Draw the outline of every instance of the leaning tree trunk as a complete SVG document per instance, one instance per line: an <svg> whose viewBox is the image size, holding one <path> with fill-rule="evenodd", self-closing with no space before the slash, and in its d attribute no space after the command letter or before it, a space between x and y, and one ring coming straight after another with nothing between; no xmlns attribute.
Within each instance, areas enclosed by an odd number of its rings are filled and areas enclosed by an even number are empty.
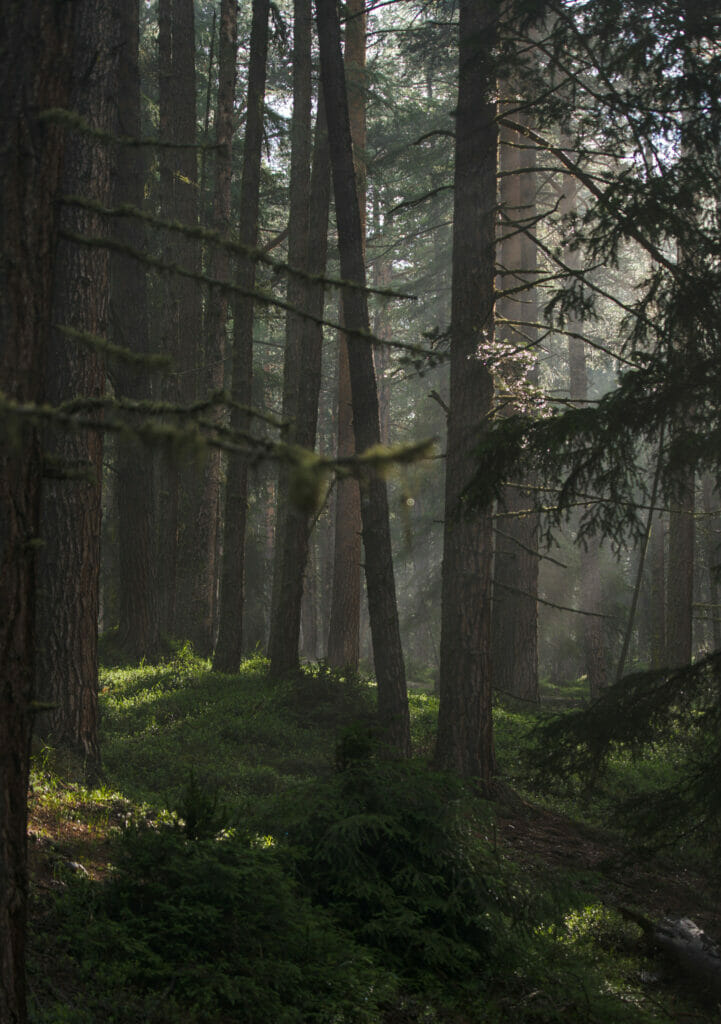
<svg viewBox="0 0 721 1024"><path fill-rule="evenodd" d="M446 456L445 516L442 579L440 695L436 760L441 768L490 784L495 766L492 726L492 687L490 659L492 522L491 509L470 513L463 508L463 493L475 471L474 451L491 407L494 381L481 356L485 339L494 337L494 279L495 267L497 139L493 50L496 41L500 3L496 0L459 0L459 78L455 152L450 404Z"/></svg>
<svg viewBox="0 0 721 1024"><path fill-rule="evenodd" d="M155 568L153 543L154 505L152 455L144 444L128 435L118 440L117 478L119 597L119 637L124 652L132 661L144 658L154 660L158 653L159 634L155 585ZM139 261L119 251L112 253L109 325L113 342L138 355L147 354L149 337L145 268ZM137 138L141 135L141 102L138 58L139 36L139 9L137 0L124 0L119 4L120 38L118 73L117 126L120 135ZM145 189L145 162L141 148L124 146L118 148L115 166L114 202L142 209ZM121 362L113 376L117 398L151 399L150 370L142 365ZM117 220L114 237L123 246L142 252L145 244L145 232L137 219L131 217Z"/></svg>
<svg viewBox="0 0 721 1024"><path fill-rule="evenodd" d="M98 430L61 431L51 426L44 440L45 478L41 506L40 585L36 631L36 684L38 698L51 706L37 718L37 731L41 736L80 755L92 771L99 767L97 634L100 556L102 437ZM94 213L68 206L61 210L53 289L52 329L45 364L48 400L53 406L68 400L99 397L104 391L104 366L98 351L67 334L68 330L103 337L107 330L108 252L100 246L83 244L70 236L102 237L104 225ZM74 70L72 106L96 129L106 132L111 126L111 102L117 46L113 37L113 14L111 2L81 3L77 24L78 56ZM62 177L64 194L87 196L107 205L109 197L110 165L108 147L79 132L68 138Z"/></svg>
<svg viewBox="0 0 721 1024"><path fill-rule="evenodd" d="M221 579L219 631L213 664L217 671L234 672L238 670L243 648L242 623L244 600L244 575L248 488L248 464L242 454L231 452L228 459L224 529L223 560ZM264 104L268 37L269 0L254 0L251 34L245 143L241 185L239 242L251 249L257 244ZM255 262L248 257L240 260L238 283L245 293L236 297L231 391L234 404L231 413L231 428L240 432L247 431L249 424L246 409L251 405L254 303L251 293L255 282Z"/></svg>
<svg viewBox="0 0 721 1024"><path fill-rule="evenodd" d="M360 651L361 584L361 507L358 481L349 477L338 479L336 486L332 590L327 649L327 661L332 666L357 671ZM346 11L344 63L354 167L360 212L362 253L365 257L365 208L366 182L365 159L366 137L366 20L364 0L349 0ZM339 342L337 410L338 424L338 458L352 456L356 446L354 431L352 392L347 336L341 335ZM345 316L341 299L341 321Z"/></svg>
<svg viewBox="0 0 721 1024"><path fill-rule="evenodd" d="M44 401L44 356L51 320L51 295L57 239L56 202L65 136L61 130L40 122L38 115L46 110L68 107L72 66L74 30L81 4L6 3L0 26L0 51L14 58L0 62L0 90L2 94L0 165L3 199L0 209L1 278L0 283L0 391L8 402L40 404ZM39 532L41 449L37 425L13 421L12 412L6 422L16 428L0 442L0 1020L9 1024L24 1024L26 1017L24 962L27 895L26 804L33 709L36 566Z"/></svg>
<svg viewBox="0 0 721 1024"><path fill-rule="evenodd" d="M379 411L372 352L367 336L370 332L365 284L362 229L354 171L346 86L341 49L340 28L335 0L316 0L322 83L326 106L342 278L356 285L343 288L344 321L348 334L348 348L356 448L358 453L380 443ZM402 755L407 755L410 745L410 729L404 665L397 610L386 485L378 476L372 474L363 480L361 508L366 580L375 669L378 685L378 707L380 723L389 745Z"/></svg>

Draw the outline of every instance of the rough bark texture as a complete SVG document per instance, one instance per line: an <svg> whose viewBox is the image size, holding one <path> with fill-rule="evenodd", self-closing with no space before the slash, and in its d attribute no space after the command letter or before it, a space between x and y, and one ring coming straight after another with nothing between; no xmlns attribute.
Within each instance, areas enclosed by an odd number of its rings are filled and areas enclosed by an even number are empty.
<svg viewBox="0 0 721 1024"><path fill-rule="evenodd" d="M284 520L276 540L276 557L280 559L279 595L274 611L275 622L271 624L269 651L272 673L279 675L297 666L304 577L306 571L311 524L309 516L314 510L297 503L297 497L287 505ZM305 265L308 272L321 277L326 272L327 232L330 198L330 167L324 105L321 95L317 117L309 202L309 227ZM294 443L311 451L315 448L321 375L322 351L322 327L308 318L301 326L295 407ZM324 291L322 283L313 283L306 286L302 300L306 309L316 318L322 315L324 303ZM305 628L305 646L316 654L316 641Z"/></svg>
<svg viewBox="0 0 721 1024"><path fill-rule="evenodd" d="M41 546L39 557L38 617L36 627L36 683L38 699L54 706L37 717L36 729L41 736L80 755L92 770L99 765L97 685L97 633L100 556L102 437L98 431L48 429L44 438L45 477L41 505ZM61 209L53 288L52 329L46 356L46 396L51 405L83 397L97 398L104 390L104 365L98 353L67 338L57 325L104 337L107 329L108 255L103 248L85 246L65 237L65 233L102 237L104 225L96 215L69 206ZM72 106L94 127L107 131L112 125L111 101L117 45L113 4L81 2L76 21L77 55L73 72ZM64 194L89 196L107 205L110 188L110 160L108 147L76 132L68 137L61 183Z"/></svg>
<svg viewBox="0 0 721 1024"><path fill-rule="evenodd" d="M592 699L598 696L608 683L602 627L602 619L597 615L601 610L601 584L598 551L591 541L591 546L582 548L580 554L581 571L580 602L582 609L595 614L583 616L583 640L585 667ZM583 333L583 323L569 316L568 328L569 396L572 402L585 403L588 398L588 382L585 347L582 337L574 337ZM577 184L572 177L566 176L564 183L564 193L560 205L561 212L565 214L575 213L577 206ZM570 248L563 254L566 265L573 270L580 269L580 253Z"/></svg>
<svg viewBox="0 0 721 1024"><path fill-rule="evenodd" d="M311 59L312 9L310 0L294 0L293 99L288 236L288 260L291 267L304 269L308 251L310 169L312 141L311 103L312 95L312 63ZM293 527L288 521L289 466L281 464L278 481L275 554L268 653L272 675L279 676L298 667L298 646L304 565L286 563L289 557L293 561L293 553L288 547L288 531ZM300 314L288 311L287 315L283 380L282 415L287 424L286 439L290 444L296 443L298 392L300 381L300 350L303 320ZM306 286L304 280L290 274L287 287L287 301L296 309L302 308L305 301Z"/></svg>
<svg viewBox="0 0 721 1024"><path fill-rule="evenodd" d="M233 453L228 458L218 641L214 657L214 669L233 673L237 670L243 650L242 623L244 600L244 574L248 487L248 462L241 454ZM246 129L241 186L239 242L254 248L257 241L261 159L268 36L269 0L254 0L251 34ZM252 297L236 298L231 392L234 402L247 408L252 402L252 373L254 305ZM255 262L247 258L239 262L238 285L246 290L252 290L255 280ZM241 409L234 407L231 413L231 427L240 432L248 429L248 417Z"/></svg>
<svg viewBox="0 0 721 1024"><path fill-rule="evenodd" d="M709 591L709 601L710 605L707 616L711 621L710 637L712 650L721 650L721 608L719 604L719 573L721 569L721 552L719 548L719 522L718 501L713 481L710 474L705 474L703 481L703 499L706 527L706 557Z"/></svg>
<svg viewBox="0 0 721 1024"><path fill-rule="evenodd" d="M537 600L539 563L538 548L538 515L531 511L532 495L515 482L505 487L495 527L492 651L493 685L499 691L536 704L539 700L538 677L538 623ZM533 286L537 259L535 243L522 232L533 224L535 213L535 150L514 130L503 126L500 133L501 205L499 259L500 264L499 285L505 294L498 300L496 334L508 349L510 364L503 369L511 393L505 408L510 414L518 407L511 391L522 383L523 365L517 362L517 352L530 349L537 340L537 297ZM535 364L526 371L530 383L537 383L537 370ZM512 108L519 104L511 98L507 103Z"/></svg>
<svg viewBox="0 0 721 1024"><path fill-rule="evenodd" d="M691 472L682 483L681 493L671 502L668 537L668 567L666 589L666 618L667 664L672 668L684 666L691 662L693 651L693 598L695 531L694 516L695 497L694 476Z"/></svg>
<svg viewBox="0 0 721 1024"><path fill-rule="evenodd" d="M331 609L328 634L327 659L331 666L357 671L360 651L361 583L361 498L357 479L348 478L337 481ZM354 168L361 226L362 250L365 257L365 223L366 172L365 165L366 129L366 18L363 0L350 0L346 7L344 64ZM338 457L349 457L355 450L352 392L347 336L341 336L339 343L338 382ZM345 317L341 301L341 321Z"/></svg>
<svg viewBox="0 0 721 1024"><path fill-rule="evenodd" d="M475 470L474 448L492 403L493 380L482 358L484 340L493 338L496 211L497 128L495 120L493 50L496 38L500 3L461 0L459 7L459 87L456 113L450 399L446 461L445 515L442 581L440 696L436 760L440 767L489 784L495 771L492 726L492 687L490 657L492 524L491 510L469 514L462 508L462 495Z"/></svg>
<svg viewBox="0 0 721 1024"><path fill-rule="evenodd" d="M654 517L650 539L650 605L651 665L654 669L666 666L665 581L665 521L661 513Z"/></svg>
<svg viewBox="0 0 721 1024"><path fill-rule="evenodd" d="M68 105L74 23L78 5L16 2L5 4L0 25L0 52L14 57L0 63L0 89L2 93L0 169L4 197L0 208L0 389L9 401L38 404L43 401L43 358L51 316L51 287L56 239L56 198L65 134L38 120L38 112ZM41 458L38 432L31 424L18 425L13 437L3 436L0 446L0 1019L5 1024L24 1024L26 1017L24 961L27 894L26 807L34 687L35 563L39 525Z"/></svg>
<svg viewBox="0 0 721 1024"><path fill-rule="evenodd" d="M155 659L158 653L159 635L155 583L153 458L147 447L128 436L118 440L117 477L119 600L119 636L124 651L131 660ZM120 253L111 255L111 284L109 325L113 342L133 352L142 354L148 351L148 315L145 271L141 263ZM118 57L117 130L123 136L139 137L141 132L140 80L138 62L139 30L138 0L123 0L118 5L120 41ZM117 149L114 171L114 203L143 207L145 182L145 161L142 149L124 146ZM120 362L113 374L116 396L142 400L151 398L151 375L149 369ZM140 222L132 218L124 218L115 224L115 238L122 244L137 250L145 248L145 234Z"/></svg>
<svg viewBox="0 0 721 1024"><path fill-rule="evenodd" d="M362 482L361 509L366 579L375 669L378 685L379 719L389 745L402 755L409 753L410 731L404 666L397 611L386 486L381 479L372 474ZM340 30L335 0L316 0L321 63L321 74L326 107L342 276L346 280L365 286L362 229L354 172L346 87L340 43ZM379 410L371 347L363 335L370 333L366 293L358 288L346 287L343 292L345 326L348 330L348 344L356 450L361 452L380 442Z"/></svg>
<svg viewBox="0 0 721 1024"><path fill-rule="evenodd" d="M158 583L162 631L191 639L200 649L207 648L207 635L212 619L212 593L206 582L213 574L214 540L202 529L207 525L201 503L201 489L196 466L181 465L175 456L163 458L160 471L160 573ZM162 149L159 153L161 206L164 217L194 226L198 220L198 199L197 178L194 7L192 0L158 0L159 107L160 138L189 148ZM201 331L201 295L181 277L169 276L160 310L159 332L162 350L173 358L173 369L164 379L163 397L170 402L189 404L196 398ZM164 259L194 271L200 270L200 253L197 241L172 231L164 240Z"/></svg>
<svg viewBox="0 0 721 1024"><path fill-rule="evenodd" d="M218 450L210 449L205 453L199 483L199 504L190 507L195 520L189 524L189 537L193 538L196 551L192 588L192 609L196 623L188 633L200 654L206 655L211 652L215 640L217 593L216 553L219 541L220 517L221 458ZM215 123L215 141L219 148L215 151L215 180L213 210L213 227L224 237L230 229L231 212L232 141L234 126L234 104L237 74L237 5L235 0L222 0L220 13L218 102ZM215 290L209 295L204 333L205 345L205 369L203 375L206 394L223 391L228 307L227 292ZM228 280L231 272L231 263L226 249L216 247L211 250L208 262L208 273L215 280ZM218 410L208 414L217 422L222 413ZM191 553L187 552L191 565L194 561Z"/></svg>

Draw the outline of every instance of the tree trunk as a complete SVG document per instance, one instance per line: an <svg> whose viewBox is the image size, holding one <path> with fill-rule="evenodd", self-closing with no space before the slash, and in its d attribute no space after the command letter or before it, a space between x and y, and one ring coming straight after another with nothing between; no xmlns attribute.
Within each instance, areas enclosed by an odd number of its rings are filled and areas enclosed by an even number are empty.
<svg viewBox="0 0 721 1024"><path fill-rule="evenodd" d="M446 458L445 514L442 583L440 696L436 760L440 767L490 784L495 766L492 726L492 685L490 660L492 520L490 509L470 514L463 508L462 496L475 471L474 450L491 407L494 382L482 358L484 338L493 338L496 222L497 139L493 50L497 35L500 4L496 1L460 0L459 9L459 77L455 150L450 402Z"/></svg>
<svg viewBox="0 0 721 1024"><path fill-rule="evenodd" d="M718 651L721 647L721 607L719 603L719 573L721 569L721 554L718 536L719 519L718 508L713 480L710 474L705 474L703 481L703 493L704 511L706 518L706 557L709 582L709 617L711 621L711 650Z"/></svg>
<svg viewBox="0 0 721 1024"><path fill-rule="evenodd" d="M581 548L580 556L581 572L581 603L584 610L595 614L583 616L583 643L585 664L591 699L595 699L608 684L602 627L602 619L599 615L601 608L601 586L598 550L591 541L590 546ZM588 398L588 382L584 339L573 335L582 335L583 323L573 316L569 316L568 325L569 397L572 402L585 403ZM564 194L561 199L560 209L563 214L575 213L577 208L577 182L568 174L564 180ZM568 246L564 255L564 261L571 270L580 270L580 253Z"/></svg>
<svg viewBox="0 0 721 1024"><path fill-rule="evenodd" d="M356 449L360 453L380 442L379 410L371 347L364 336L370 332L366 294L361 221L356 186L338 15L335 0L316 0L323 89L326 106L342 277L360 286L343 288L344 322L348 332L348 349ZM410 730L404 666L397 611L386 485L380 478L372 474L363 480L361 509L366 579L378 694L379 719L389 745L402 755L409 753Z"/></svg>
<svg viewBox="0 0 721 1024"><path fill-rule="evenodd" d="M41 505L40 583L36 632L36 684L38 699L53 706L37 718L37 732L44 738L81 756L91 771L99 766L97 683L97 633L100 559L102 436L97 430L62 431L49 427L44 440L45 477ZM98 351L82 346L63 333L62 326L103 337L107 331L108 251L96 246L87 247L62 236L64 232L97 237L105 233L101 218L90 212L67 206L60 212L60 238L56 255L52 316L53 329L50 336L45 367L48 401L54 405L71 399L100 397L104 389L104 367ZM81 4L75 29L79 49L73 77L73 107L94 128L107 132L111 126L111 109L117 48L112 4L95 2ZM62 176L63 194L89 196L105 205L109 202L110 166L108 147L78 132L68 138Z"/></svg>
<svg viewBox="0 0 721 1024"><path fill-rule="evenodd" d="M154 521L153 459L146 446L128 436L118 440L117 479L119 598L119 631L122 648L131 660L156 659L159 643L153 539ZM148 317L145 269L137 260L116 251L111 257L111 283L109 324L113 343L141 355L148 351ZM139 35L139 10L137 0L123 0L118 8L120 27L117 109L117 129L120 135L138 138L141 133L141 104L138 59ZM115 166L114 203L143 208L145 181L145 162L142 149L128 146L118 147ZM151 399L150 370L121 362L113 375L116 396L142 400ZM115 236L117 241L139 252L145 248L145 233L139 221L132 217L116 221Z"/></svg>
<svg viewBox="0 0 721 1024"><path fill-rule="evenodd" d="M0 148L0 179L4 185L0 213L1 274L0 281L0 390L9 401L40 404L44 399L44 355L51 318L51 288L56 247L56 201L65 135L63 131L38 121L38 112L67 106L73 61L73 35L80 4L32 3L7 4L0 25L0 52L13 57L0 63L0 88L3 99L3 144ZM41 451L37 427L18 423L13 440L6 435L0 448L0 1020L9 1024L26 1024L24 962L27 895L26 804L33 709L36 559L39 531Z"/></svg>
<svg viewBox="0 0 721 1024"><path fill-rule="evenodd" d="M237 672L243 649L242 625L244 594L245 535L247 518L248 462L240 453L231 453L228 458L218 639L213 664L216 671ZM246 246L254 248L257 242L261 160L268 35L269 0L253 0L246 129L241 188L239 241ZM237 431L248 431L248 417L240 406L248 408L252 401L252 373L254 305L252 297L248 294L236 297L231 392L235 404L231 412L231 427ZM255 281L255 261L247 258L239 260L238 283L247 293L253 289Z"/></svg>
<svg viewBox="0 0 721 1024"><path fill-rule="evenodd" d="M332 592L327 651L327 662L335 668L357 671L360 651L361 581L361 501L358 481L352 478L337 480L334 554ZM362 253L365 260L365 224L366 174L365 163L366 129L366 16L363 0L349 0L346 11L344 64L354 168L360 215ZM338 458L351 456L356 449L354 433L348 342L347 336L342 335L339 341L338 386ZM341 300L341 321L345 317Z"/></svg>
<svg viewBox="0 0 721 1024"><path fill-rule="evenodd" d="M294 0L293 91L288 236L288 260L291 267L304 269L308 253L310 166L312 131L311 107L312 93L312 9L310 0ZM293 557L290 551L286 552L288 528L288 500L290 467L281 463L278 479L275 551L268 654L272 675L277 677L298 667L298 646L302 592L303 567L286 564L286 557ZM287 425L285 439L290 444L296 443L301 339L303 320L299 313L288 311L286 318L286 334L283 376L282 415ZM294 309L303 308L307 282L291 273L287 286L287 300Z"/></svg>
<svg viewBox="0 0 721 1024"><path fill-rule="evenodd" d="M691 663L693 651L693 591L694 569L695 527L694 521L695 485L693 473L689 473L680 485L680 493L671 503L668 537L668 567L666 588L666 617L667 663L670 668L677 668Z"/></svg>
<svg viewBox="0 0 721 1024"><path fill-rule="evenodd" d="M311 524L309 517L316 509L286 500L286 509L280 529L276 531L276 558L279 562L278 596L274 605L269 646L272 675L280 675L297 667L304 575L306 571ZM315 448L322 363L322 327L316 322L307 318L300 326L300 343L295 372L297 387L293 400L294 414L294 443L311 451ZM308 272L319 278L326 272L327 232L330 197L330 167L324 104L321 94L319 98L309 204L309 227L305 265ZM324 290L322 282L308 283L299 298L305 308L317 319L322 315L324 304Z"/></svg>
<svg viewBox="0 0 721 1024"><path fill-rule="evenodd" d="M539 565L538 544L538 515L530 510L534 497L517 483L505 486L495 527L495 540L492 639L492 667L494 686L498 691L535 703L539 701L538 674L538 622L537 599ZM501 199L500 287L506 294L498 299L496 333L509 349L509 364L502 368L509 392L505 409L510 414L517 406L513 392L521 384L523 372L518 363L518 351L529 350L537 340L537 299L534 283L537 256L535 244L523 231L533 224L535 213L535 151L525 139L512 129L502 126L500 135ZM537 384L538 372L534 361L525 375L531 384ZM510 98L506 105L517 106L519 101Z"/></svg>

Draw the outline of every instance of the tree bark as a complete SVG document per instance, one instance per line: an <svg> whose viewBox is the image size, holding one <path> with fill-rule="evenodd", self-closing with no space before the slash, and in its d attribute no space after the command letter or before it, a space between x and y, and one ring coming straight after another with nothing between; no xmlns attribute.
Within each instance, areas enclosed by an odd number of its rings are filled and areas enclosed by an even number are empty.
<svg viewBox="0 0 721 1024"><path fill-rule="evenodd" d="M680 492L671 502L668 536L668 567L666 587L666 619L667 663L670 668L677 668L691 663L693 651L693 602L695 527L694 518L695 496L694 473L689 473L680 484Z"/></svg>
<svg viewBox="0 0 721 1024"><path fill-rule="evenodd" d="M461 0L459 7L459 76L455 150L450 402L446 457L445 514L442 580L440 695L436 761L441 768L479 779L483 786L490 785L495 767L492 725L492 686L490 662L492 519L490 509L471 514L463 508L463 492L475 473L474 450L491 407L494 382L482 356L485 339L492 340L494 328L497 139L493 50L496 43L500 3L496 1Z"/></svg>
<svg viewBox="0 0 721 1024"><path fill-rule="evenodd" d="M360 653L361 581L361 498L357 479L350 477L337 480L334 552L331 606L328 635L327 660L332 667L357 671ZM345 45L344 65L353 160L360 215L362 253L365 260L366 219L365 215L366 183L365 153L366 141L366 16L363 0L349 0L346 6ZM339 342L337 413L338 417L338 458L350 456L356 449L354 431L352 393L347 335L341 335ZM345 317L341 298L341 321Z"/></svg>
<svg viewBox="0 0 721 1024"><path fill-rule="evenodd" d="M53 706L38 717L36 727L40 736L81 756L91 771L99 767L97 684L97 634L100 556L102 437L98 430L61 431L50 427L44 439L45 476L41 504L40 582L36 634L36 684L38 699ZM99 246L86 247L62 235L66 232L97 237L105 232L101 218L90 212L66 206L60 213L60 234L55 265L51 332L45 366L48 400L53 406L67 400L99 397L104 391L104 365L97 351L80 345L62 333L62 326L102 337L107 333L108 252ZM113 5L97 2L80 4L76 26L78 54L74 69L72 106L94 128L107 132L112 125L111 98L113 94L117 52ZM107 206L110 193L110 164L108 147L77 132L68 138L62 177L63 194L89 196Z"/></svg>
<svg viewBox="0 0 721 1024"><path fill-rule="evenodd" d="M281 675L297 667L304 577L307 567L311 524L309 516L316 510L292 501L286 501L285 513L280 529L276 531L276 558L279 562L278 596L274 605L269 647L272 675ZM300 342L295 371L297 386L293 399L294 415L293 443L311 451L315 448L322 363L322 327L311 319L305 319L300 326ZM319 278L325 274L327 250L327 232L330 198L330 166L324 102L321 94L319 101L310 187L309 220L305 266L309 273ZM312 317L320 318L324 305L324 289L321 282L308 283L299 298Z"/></svg>
<svg viewBox="0 0 721 1024"><path fill-rule="evenodd" d="M364 335L370 334L366 294L361 222L355 176L338 13L335 0L316 0L322 81L326 107L342 277L362 287L344 287L343 292L344 319L348 334L348 349L356 449L360 453L380 442L379 410L371 347ZM386 485L375 474L362 481L361 510L366 579L375 668L378 685L378 708L380 723L388 743L399 755L407 755L410 745L410 730L404 666L397 611Z"/></svg>
<svg viewBox="0 0 721 1024"><path fill-rule="evenodd" d="M4 188L0 210L0 390L9 401L40 404L44 401L44 356L51 317L51 288L57 236L56 202L65 136L62 130L40 122L39 112L68 105L73 59L73 41L79 4L7 3L0 24L0 52L13 57L0 63L0 89L2 93L0 176ZM16 428L0 445L0 1020L9 1024L26 1024L24 964L27 896L26 804L33 709L36 565L39 530L41 450L38 428L29 422L13 424Z"/></svg>
<svg viewBox="0 0 721 1024"><path fill-rule="evenodd" d="M216 671L237 672L243 649L242 623L244 600L244 574L248 487L248 462L241 454L231 453L228 458L220 603L219 633L213 663ZM239 241L249 247L255 247L257 241L263 123L268 37L269 0L253 0L246 129L241 186ZM254 303L251 296L236 297L231 392L235 404L231 412L231 427L239 432L248 430L248 416L239 406L250 407L252 400L252 376ZM255 261L248 258L239 260L238 283L247 293L253 289L255 281Z"/></svg>
<svg viewBox="0 0 721 1024"><path fill-rule="evenodd" d="M158 656L159 634L155 583L153 458L146 446L129 436L118 440L117 480L119 599L119 639L125 653L131 660L154 659ZM136 354L147 353L149 343L146 274L142 264L120 252L111 255L111 283L109 325L113 342ZM118 61L117 126L118 134L139 139L141 132L141 103L138 58L139 36L139 10L137 0L123 0L118 6L120 41ZM117 151L115 167L114 203L143 208L145 183L145 162L142 149L122 145ZM113 374L116 396L142 400L151 399L151 376L147 368L120 363ZM141 252L145 246L145 231L135 218L124 218L116 222L114 238L122 244Z"/></svg>
<svg viewBox="0 0 721 1024"><path fill-rule="evenodd" d="M505 486L495 526L495 542L492 635L492 669L494 686L498 691L534 703L539 701L538 672L538 514L532 511L533 496L516 482ZM524 232L533 224L535 213L535 149L513 129L502 127L500 134L501 201L500 286L504 295L498 300L496 333L509 349L509 363L503 369L509 391L505 410L511 414L519 405L512 392L522 384L523 372L518 363L518 351L531 349L537 339L537 298L534 284L537 256L535 244ZM538 373L535 362L526 373L530 384L537 384ZM505 103L512 108L518 106L518 101L511 98ZM523 122L524 114L515 117Z"/></svg>

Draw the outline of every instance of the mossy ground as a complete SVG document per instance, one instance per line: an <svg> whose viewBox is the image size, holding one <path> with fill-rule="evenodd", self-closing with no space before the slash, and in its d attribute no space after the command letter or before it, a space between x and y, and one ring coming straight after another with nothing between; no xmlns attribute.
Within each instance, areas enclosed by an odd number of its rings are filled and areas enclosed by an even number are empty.
<svg viewBox="0 0 721 1024"><path fill-rule="evenodd" d="M339 788L336 751L350 723L371 726L375 701L373 682L339 676L317 665L286 681L269 681L265 661L251 658L236 675L220 675L186 649L158 666L104 669L101 679L103 783L91 789L82 782L82 768L45 749L36 756L32 779L30 837L32 888L29 979L32 1020L44 1024L157 1022L302 1021L455 1024L717 1020L719 1012L649 955L640 929L622 915L627 906L655 920L666 912L693 917L717 936L721 914L701 879L672 860L652 863L630 852L608 817L615 789L654 782L655 774L669 771L669 757L653 756L640 764L617 758L611 785L596 802L567 796L537 802L521 754L535 715L501 706L496 709L496 738L503 797L478 818L473 790L453 790L454 830L460 820L463 849L438 846L439 829L404 797L404 786L436 796L438 784L424 766L432 756L437 704L433 694L414 689L410 694L414 762L407 776L381 766L362 778L349 798L346 779ZM252 952L236 950L222 910L237 892L237 877L276 896L235 908L233 929L246 913L246 932L260 935ZM222 870L229 892L213 911L213 888L200 899L202 874ZM435 906L448 886L468 893L452 920ZM417 964L395 952L391 934L404 935L403 945L422 932ZM449 967L449 941L470 966L459 979ZM221 942L219 952L197 926L209 914ZM221 868L214 867L218 836L241 837L236 846L224 846ZM196 961L194 971L167 968L163 943L180 962ZM357 887L346 865L356 857L367 888ZM176 881L162 889L166 863L176 864ZM472 948L486 932L494 938L485 955ZM318 872L318 864L337 865L332 881ZM349 908L360 918L356 935L348 923ZM442 876L449 858L458 863L444 883ZM148 878L161 888L148 903ZM252 963L253 987L243 965Z"/></svg>

